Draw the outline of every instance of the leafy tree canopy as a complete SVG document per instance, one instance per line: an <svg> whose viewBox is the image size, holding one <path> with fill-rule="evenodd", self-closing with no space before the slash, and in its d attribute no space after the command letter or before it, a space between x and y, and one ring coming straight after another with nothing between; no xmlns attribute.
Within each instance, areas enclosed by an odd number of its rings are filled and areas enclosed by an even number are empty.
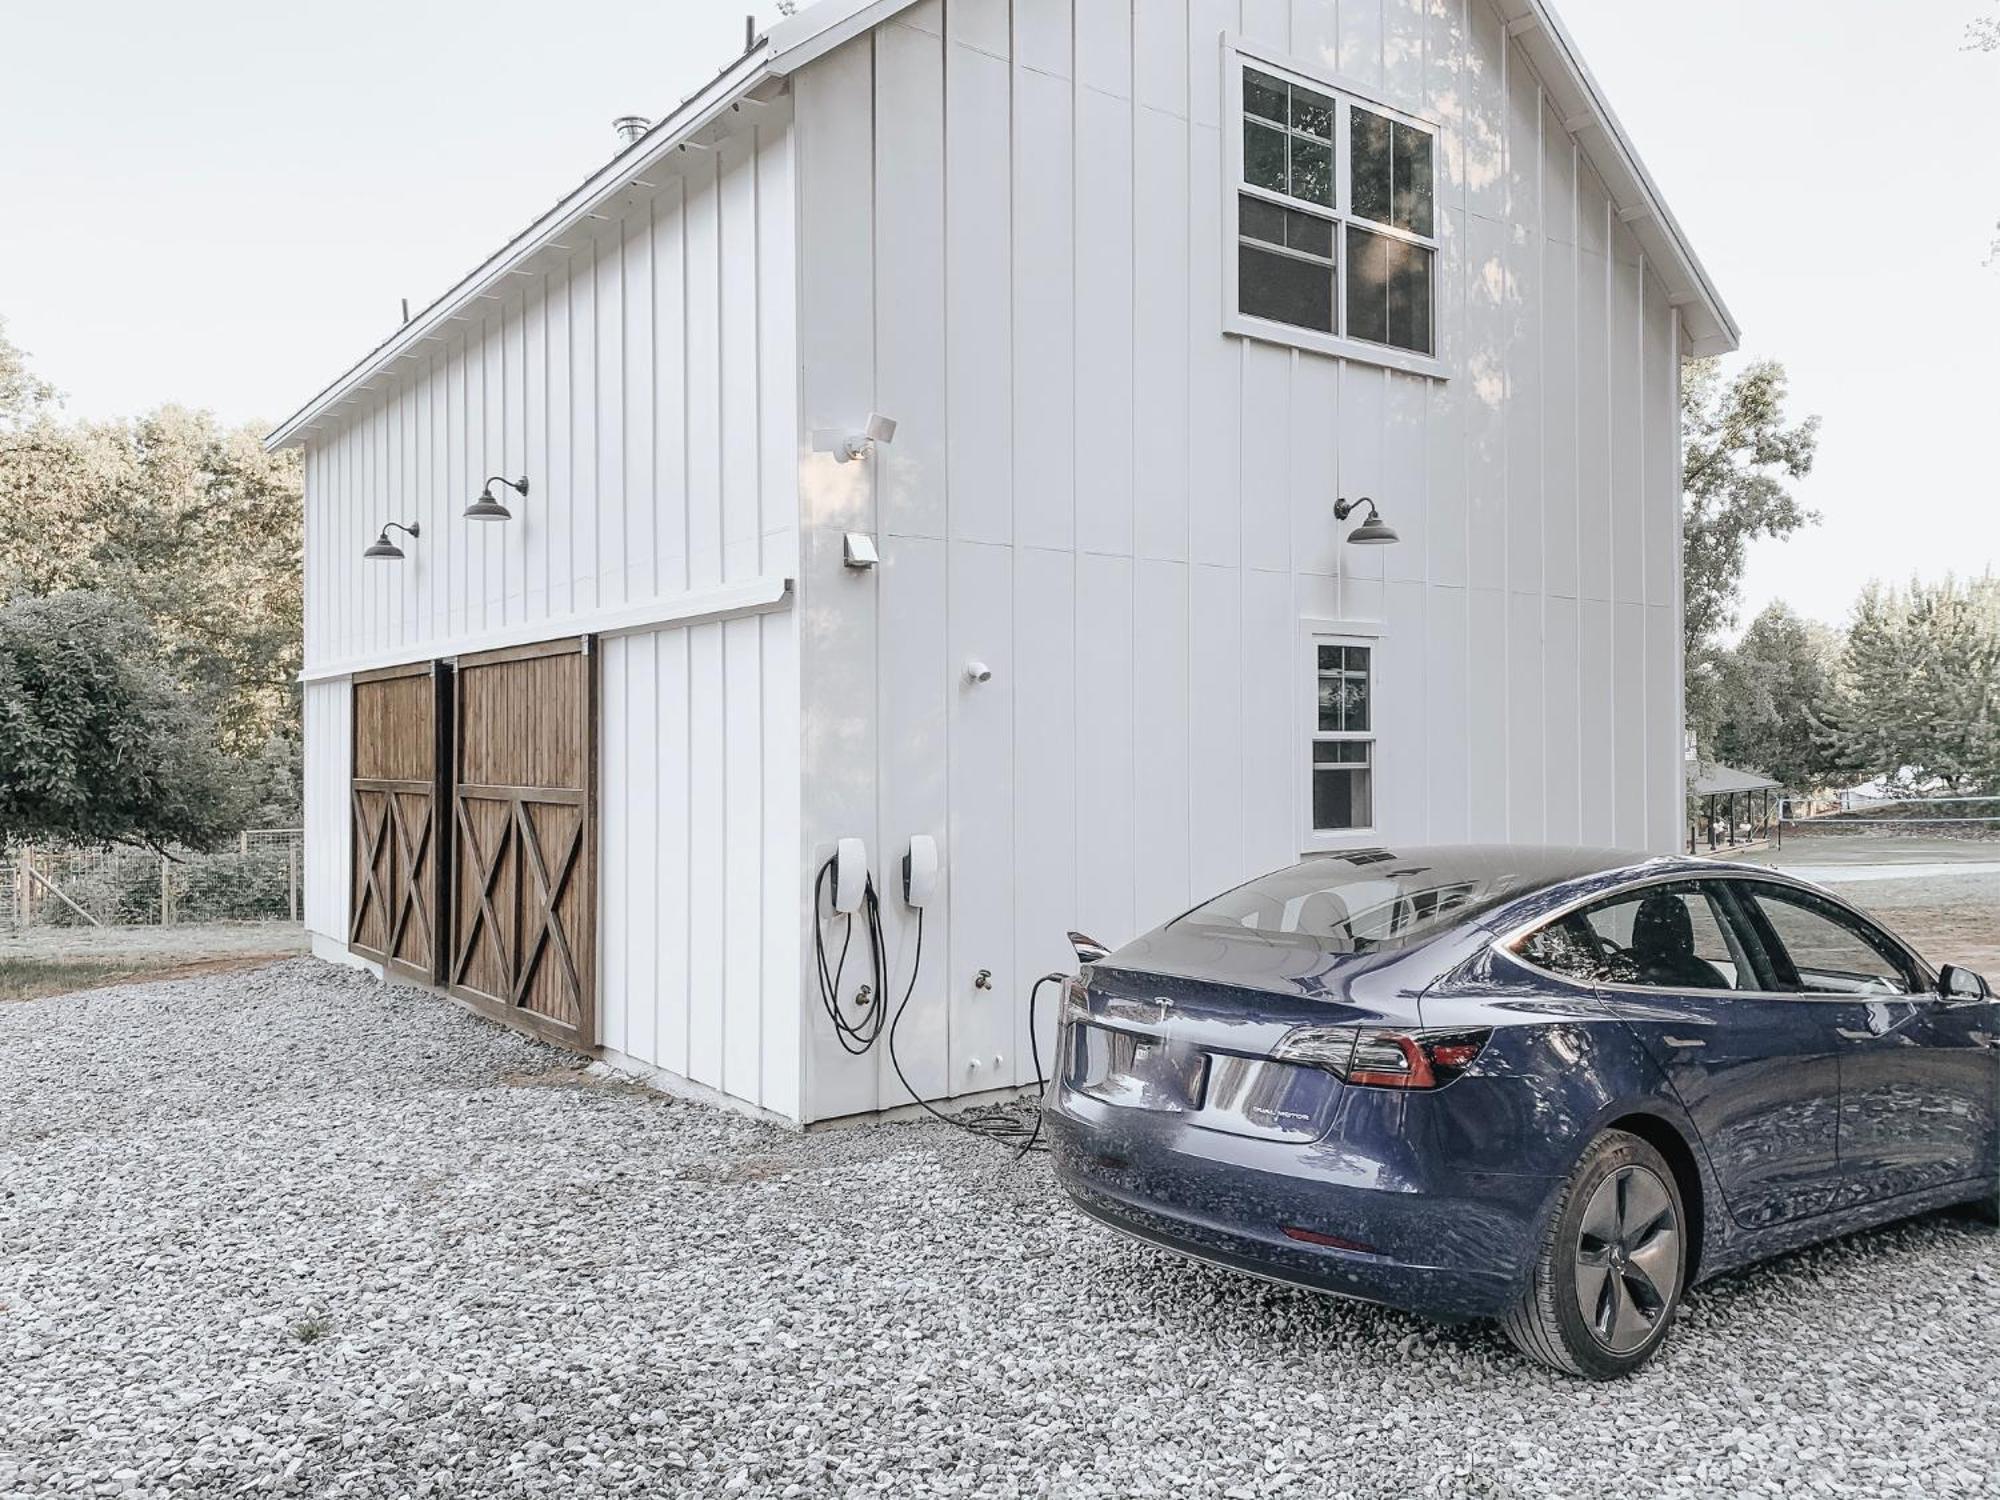
<svg viewBox="0 0 2000 1500"><path fill-rule="evenodd" d="M302 651L302 494L297 454L265 454L255 428L224 428L209 414L169 406L132 421L69 421L0 330L0 601L77 589L133 601L151 624L178 679L215 697L226 745L244 755L257 755L273 732L297 734L297 677Z"/></svg>
<svg viewBox="0 0 2000 1500"><path fill-rule="evenodd" d="M1755 361L1726 383L1713 358L1688 362L1682 388L1685 579L1686 596L1685 639L1691 652L1735 622L1735 608L1749 543L1764 537L1782 538L1819 519L1794 496L1788 484L1811 473L1820 423L1816 416L1788 424L1785 408L1787 389L1784 367L1774 360Z"/></svg>
<svg viewBox="0 0 2000 1500"><path fill-rule="evenodd" d="M1915 789L1937 781L1954 794L2000 791L2000 579L1989 575L1966 583L1948 577L1937 585L1914 581L1904 590L1870 587L1857 605L1840 662L1836 688L1818 733L1823 745L1846 767Z"/></svg>
<svg viewBox="0 0 2000 1500"><path fill-rule="evenodd" d="M235 768L219 746L216 719L207 701L179 685L156 634L137 605L100 594L72 591L45 598L22 598L0 608L0 843L35 840L210 847L240 826L241 796Z"/></svg>
<svg viewBox="0 0 2000 1500"><path fill-rule="evenodd" d="M52 386L34 376L28 367L25 354L7 339L4 320L0 318L0 428L15 425L32 417L55 402L56 394Z"/></svg>
<svg viewBox="0 0 2000 1500"><path fill-rule="evenodd" d="M1735 768L1765 772L1788 788L1804 789L1820 785L1837 768L1837 759L1817 733L1814 715L1825 712L1832 696L1842 643L1839 633L1819 623L1802 619L1782 603L1771 604L1754 619L1734 648L1718 653L1714 662L1716 690L1708 700L1717 716L1712 724L1696 726L1702 742L1713 746L1715 759Z"/></svg>

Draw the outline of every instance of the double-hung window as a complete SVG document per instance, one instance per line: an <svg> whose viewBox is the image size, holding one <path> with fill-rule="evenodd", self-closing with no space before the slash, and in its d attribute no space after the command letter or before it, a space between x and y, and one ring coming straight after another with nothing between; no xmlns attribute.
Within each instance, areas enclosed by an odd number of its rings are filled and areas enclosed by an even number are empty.
<svg viewBox="0 0 2000 1500"><path fill-rule="evenodd" d="M1391 364L1413 355L1420 364L1434 355L1438 229L1434 187L1435 132L1415 119L1232 51L1229 64L1240 83L1237 170L1227 187L1235 256L1229 330L1365 358L1376 347Z"/></svg>
<svg viewBox="0 0 2000 1500"><path fill-rule="evenodd" d="M1318 638L1311 643L1314 669L1310 773L1311 833L1317 837L1373 827L1373 646Z"/></svg>

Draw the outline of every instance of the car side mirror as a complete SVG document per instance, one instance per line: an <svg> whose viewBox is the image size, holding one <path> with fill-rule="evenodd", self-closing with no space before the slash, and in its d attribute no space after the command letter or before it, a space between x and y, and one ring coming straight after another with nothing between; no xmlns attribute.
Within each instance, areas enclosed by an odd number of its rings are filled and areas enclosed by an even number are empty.
<svg viewBox="0 0 2000 1500"><path fill-rule="evenodd" d="M1107 946L1078 931L1069 931L1068 937L1081 964L1087 965L1097 963L1108 957L1111 951Z"/></svg>
<svg viewBox="0 0 2000 1500"><path fill-rule="evenodd" d="M1958 965L1945 964L1940 971L1938 985L1939 994L1948 1000L1983 1001L1992 998L1992 991L1986 979L1978 973Z"/></svg>

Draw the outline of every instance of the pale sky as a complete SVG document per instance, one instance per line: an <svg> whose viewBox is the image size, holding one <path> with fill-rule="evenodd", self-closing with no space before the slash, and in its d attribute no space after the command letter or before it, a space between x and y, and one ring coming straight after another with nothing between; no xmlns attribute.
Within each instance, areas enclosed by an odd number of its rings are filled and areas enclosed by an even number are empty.
<svg viewBox="0 0 2000 1500"><path fill-rule="evenodd" d="M461 3L0 0L0 318L79 415L131 414L168 400L274 423L396 327L400 297L420 308L610 156L616 114L661 115L740 50L746 9L771 18L771 0L489 0ZM1824 417L1819 464L1802 492L1825 522L1792 542L1756 550L1746 583L1745 618L1772 597L1837 622L1867 579L1984 571L2000 562L2000 268L1983 266L2000 211L2000 56L1960 50L1967 20L1995 12L1990 0L1651 0L1556 0L1587 60L1744 330L1744 356L1779 356L1792 372L1795 410Z"/></svg>

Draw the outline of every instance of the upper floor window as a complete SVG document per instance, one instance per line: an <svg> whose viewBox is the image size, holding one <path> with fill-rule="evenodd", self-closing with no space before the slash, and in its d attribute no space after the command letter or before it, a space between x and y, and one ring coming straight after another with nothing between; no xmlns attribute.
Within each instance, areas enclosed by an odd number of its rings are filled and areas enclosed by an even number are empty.
<svg viewBox="0 0 2000 1500"><path fill-rule="evenodd" d="M1227 206L1236 246L1232 329L1366 358L1365 345L1429 359L1435 348L1434 310L1437 252L1433 129L1407 116L1237 57L1241 113L1240 152Z"/></svg>

